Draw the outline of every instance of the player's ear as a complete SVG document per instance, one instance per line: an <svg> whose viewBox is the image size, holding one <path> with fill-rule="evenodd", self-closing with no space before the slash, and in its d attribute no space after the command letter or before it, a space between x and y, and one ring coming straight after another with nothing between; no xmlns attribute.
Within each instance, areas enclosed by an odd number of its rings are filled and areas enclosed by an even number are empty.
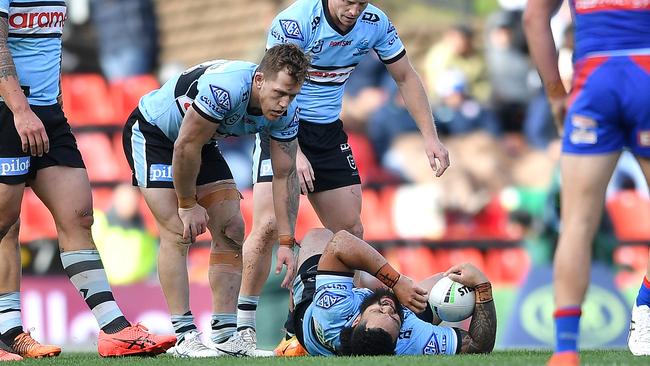
<svg viewBox="0 0 650 366"><path fill-rule="evenodd" d="M351 325L351 327L355 327L356 326L360 323L361 319L361 315L359 315L353 322Z"/></svg>
<svg viewBox="0 0 650 366"><path fill-rule="evenodd" d="M260 72L256 72L254 76L254 82L255 86L259 89L261 89L262 86L264 81L264 74Z"/></svg>

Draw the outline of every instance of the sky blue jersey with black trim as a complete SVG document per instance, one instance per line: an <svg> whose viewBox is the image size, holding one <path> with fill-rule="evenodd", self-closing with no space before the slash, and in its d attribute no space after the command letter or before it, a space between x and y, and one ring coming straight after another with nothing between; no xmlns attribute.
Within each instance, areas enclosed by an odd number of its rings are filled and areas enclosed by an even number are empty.
<svg viewBox="0 0 650 366"><path fill-rule="evenodd" d="M353 274L346 275L324 272L316 275L316 289L313 300L306 310L303 319L303 329L304 346L310 355L332 356L339 353L340 345L340 333L344 328L352 326L353 321L360 315L360 306L366 298L372 295L372 291L366 288L355 288L353 282ZM395 353L401 355L452 355L456 353L457 343L457 335L453 328L437 326L420 319L412 312L403 306L404 318L397 341Z"/></svg>
<svg viewBox="0 0 650 366"><path fill-rule="evenodd" d="M267 129L272 138L281 141L288 141L297 137L299 113L295 99L289 106L286 113L277 120L271 121L261 115L252 115L246 111L251 97L251 89L254 75L258 65L249 62L239 61L213 60L193 67L171 78L160 88L145 95L140 99L139 108L147 122L156 126L172 141L176 140L186 111L192 106L203 118L218 124L215 137L252 135Z"/></svg>
<svg viewBox="0 0 650 366"><path fill-rule="evenodd" d="M301 111L301 118L309 122L324 124L335 122L339 118L344 90L344 86L350 75L361 60L370 50L374 50L382 61L387 64L397 61L405 55L405 50L395 28L386 15L378 8L370 4L357 20L356 24L345 33L337 28L327 10L327 0L298 0L275 17L267 36L267 50L275 45L285 43L294 43L311 56L311 64L309 70L309 77L297 98Z"/></svg>
<svg viewBox="0 0 650 366"><path fill-rule="evenodd" d="M66 3L62 0L41 0L37 1L19 0L0 0L0 17L7 19L8 27L8 37L7 42L16 70L20 85L27 97L28 103L32 105L51 105L56 104L60 89L61 38L66 18Z"/></svg>

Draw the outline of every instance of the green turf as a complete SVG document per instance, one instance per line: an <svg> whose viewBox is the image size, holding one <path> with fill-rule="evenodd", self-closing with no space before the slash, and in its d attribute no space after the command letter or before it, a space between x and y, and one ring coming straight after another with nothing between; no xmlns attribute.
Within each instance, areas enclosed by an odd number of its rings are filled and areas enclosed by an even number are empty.
<svg viewBox="0 0 650 366"><path fill-rule="evenodd" d="M499 351L489 355L441 356L355 358L333 357L329 358L315 357L291 358L260 358L254 359L248 358L242 359L232 358L206 359L200 360L178 359L165 355L154 358L137 358L103 359L92 353L67 353L57 358L37 360L27 360L14 364L28 365L84 366L89 365L153 365L157 366L174 365L197 365L242 366L277 366L281 365L318 366L332 365L341 366L379 366L383 365L426 366L431 366L434 359L435 365L543 365L551 353L542 351ZM608 351L583 351L582 356L583 365L650 365L650 357L634 357L628 351L614 350Z"/></svg>

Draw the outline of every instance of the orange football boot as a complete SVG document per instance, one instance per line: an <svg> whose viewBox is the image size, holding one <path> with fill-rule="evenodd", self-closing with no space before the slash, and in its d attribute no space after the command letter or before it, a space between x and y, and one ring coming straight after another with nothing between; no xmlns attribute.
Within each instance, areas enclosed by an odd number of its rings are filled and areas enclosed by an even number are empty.
<svg viewBox="0 0 650 366"><path fill-rule="evenodd" d="M304 347L300 344L295 335L288 339L283 339L281 343L275 348L274 352L275 356L284 357L308 356L308 354Z"/></svg>
<svg viewBox="0 0 650 366"><path fill-rule="evenodd" d="M61 348L53 345L44 345L32 338L29 332L22 332L14 340L12 347L15 353L25 358L36 358L53 357L58 356L61 352Z"/></svg>
<svg viewBox="0 0 650 366"><path fill-rule="evenodd" d="M0 362L5 361L19 361L24 359L20 356L20 355L8 352L2 349L0 349Z"/></svg>
<svg viewBox="0 0 650 366"><path fill-rule="evenodd" d="M103 357L127 356L132 355L155 355L163 353L170 348L176 343L176 336L161 336L150 333L146 327L140 324L128 327L114 334L110 334L100 331L98 342L98 353Z"/></svg>
<svg viewBox="0 0 650 366"><path fill-rule="evenodd" d="M547 366L580 366L580 361L578 353L576 352L567 351L567 352L554 353L547 363Z"/></svg>

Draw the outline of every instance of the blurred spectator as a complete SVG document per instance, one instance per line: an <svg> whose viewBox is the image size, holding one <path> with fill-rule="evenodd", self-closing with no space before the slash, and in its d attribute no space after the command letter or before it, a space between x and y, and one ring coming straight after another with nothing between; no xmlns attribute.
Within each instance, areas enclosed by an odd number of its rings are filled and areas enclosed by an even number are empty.
<svg viewBox="0 0 650 366"><path fill-rule="evenodd" d="M495 112L501 123L504 132L522 132L523 123L526 112L526 108L531 96L528 83L532 70L529 58L514 42L515 32L517 21L509 13L499 12L490 18L487 33L486 58L489 77L492 88L491 102Z"/></svg>
<svg viewBox="0 0 650 366"><path fill-rule="evenodd" d="M418 127L406 108L403 98L395 86L391 92L391 96L386 103L370 116L368 120L367 133L378 161L381 162L392 143L398 136L407 133L418 133Z"/></svg>
<svg viewBox="0 0 650 366"><path fill-rule="evenodd" d="M434 114L438 130L443 134L448 135L456 135L463 134L478 130L482 130L487 132L494 136L500 135L500 128L499 124L490 111L486 109L468 93L468 86L464 74L458 70L452 69L446 71L439 76L436 86L436 91L441 100L440 105L434 109Z"/></svg>
<svg viewBox="0 0 650 366"><path fill-rule="evenodd" d="M145 230L142 216L139 211L140 194L137 188L127 184L121 184L115 188L111 206L106 213L95 211L92 231L110 283L115 284L129 284L146 278L152 274L156 267L157 250L156 239Z"/></svg>
<svg viewBox="0 0 650 366"><path fill-rule="evenodd" d="M438 96L436 92L436 87L442 74L451 68L460 70L463 74L468 84L469 93L482 103L487 102L490 95L490 88L484 56L475 50L473 37L474 33L472 29L466 25L456 25L445 32L439 42L433 45L426 55L423 66L425 77L429 92L429 96L432 102L436 101Z"/></svg>
<svg viewBox="0 0 650 366"><path fill-rule="evenodd" d="M90 9L91 19L96 31L98 39L100 65L106 78L110 81L137 75L152 73L156 65L158 54L158 35L156 25L156 16L152 0L90 0Z"/></svg>

